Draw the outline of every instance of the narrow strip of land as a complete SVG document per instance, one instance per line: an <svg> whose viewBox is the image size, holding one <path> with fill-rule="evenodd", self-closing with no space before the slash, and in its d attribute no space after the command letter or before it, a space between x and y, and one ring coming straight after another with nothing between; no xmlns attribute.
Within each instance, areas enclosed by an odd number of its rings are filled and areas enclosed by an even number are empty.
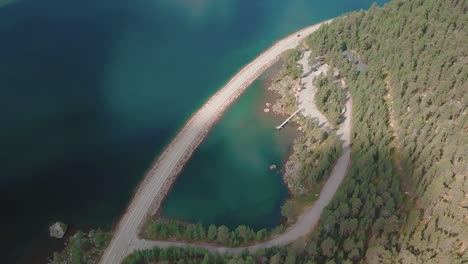
<svg viewBox="0 0 468 264"><path fill-rule="evenodd" d="M215 123L222 114L249 85L263 72L270 66L279 59L281 54L288 49L295 48L304 38L318 29L321 24L330 22L330 20L303 29L279 41L238 72L229 82L214 95L208 101L199 111L194 114L153 165L144 178L126 211L115 230L112 240L102 256L100 263L105 264L120 263L124 257L131 253L134 249L147 247L152 245L138 239L137 235L142 223L147 215L155 211L159 206L160 201L167 191L173 179L177 175L206 135L208 131Z"/></svg>
<svg viewBox="0 0 468 264"><path fill-rule="evenodd" d="M349 110L343 115L343 122L338 129L337 134L340 138L342 142L343 149L342 153L336 162L331 172L327 181L323 187L318 198L311 207L307 208L303 214L299 217L298 221L289 228L283 233L268 241L250 246L233 248L206 244L202 243L175 242L169 241L155 241L139 240L132 244L132 250L136 250L149 249L155 247L185 246L202 247L208 250L215 252L223 253L227 252L232 253L238 253L246 250L253 252L259 249L264 248L287 245L308 234L312 231L318 222L323 209L328 205L335 194L346 175L351 161L351 127L352 105L351 98L347 95L345 107ZM312 114L315 118L318 114L324 115L316 108ZM325 121L324 126L330 127L329 121ZM312 82L312 78L308 81Z"/></svg>

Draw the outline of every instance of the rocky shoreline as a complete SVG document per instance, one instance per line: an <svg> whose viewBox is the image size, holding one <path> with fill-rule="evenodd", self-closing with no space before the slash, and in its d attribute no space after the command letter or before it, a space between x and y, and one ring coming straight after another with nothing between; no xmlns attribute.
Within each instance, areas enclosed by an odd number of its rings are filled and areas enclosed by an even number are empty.
<svg viewBox="0 0 468 264"><path fill-rule="evenodd" d="M270 112L279 117L283 118L293 113L297 107L296 98L296 93L297 89L300 89L300 79L293 79L289 76L280 77L284 62L281 60L269 68L265 74L265 77L262 83L262 88L265 89L266 105L268 112L264 111L266 113ZM293 176L297 174L297 170L299 169L299 165L292 159L297 151L297 139L303 135L302 127L297 118L293 118L292 123L287 125L293 126L295 131L297 131L292 148L289 152L288 158L283 161L280 168L283 182L287 188L291 198L298 190L294 187L293 180Z"/></svg>
<svg viewBox="0 0 468 264"><path fill-rule="evenodd" d="M320 152L323 148L322 143L327 143L337 135L328 129L320 128L319 123L312 118L303 118L299 115L292 119L288 126L294 128L296 135L287 159L283 163L281 167L282 180L287 188L292 199L307 196L310 192L310 188L318 183L307 181L308 176L304 172L304 162L310 163L314 163L312 170L320 172L319 162L323 162L323 157L315 155L316 160L305 161L300 155L306 151L310 154ZM277 68L272 70L267 81L264 83L264 87L270 95L268 99L273 114L284 118L295 112L300 107L298 97L304 88L301 77L294 78L286 70L287 67L277 66ZM300 60L308 59L303 56L308 57L306 53L299 56ZM283 59L279 65L284 65L285 61ZM281 129L281 133L285 132Z"/></svg>
<svg viewBox="0 0 468 264"><path fill-rule="evenodd" d="M272 109L275 114L289 115L293 113L296 106L296 102L295 95L296 91L300 86L299 80L293 80L290 76L286 76L280 79L275 79L268 88L268 90L273 92L278 95L277 100L272 103Z"/></svg>

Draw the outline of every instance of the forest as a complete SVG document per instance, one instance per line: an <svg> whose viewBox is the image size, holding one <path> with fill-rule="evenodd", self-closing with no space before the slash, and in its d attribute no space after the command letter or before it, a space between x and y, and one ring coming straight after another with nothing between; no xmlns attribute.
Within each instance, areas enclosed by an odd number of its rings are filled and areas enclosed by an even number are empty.
<svg viewBox="0 0 468 264"><path fill-rule="evenodd" d="M125 264L131 264L150 263L150 261L155 260L165 263L196 264L252 264L256 263L287 264L295 264L299 257L294 250L283 248L272 248L259 250L253 255L246 252L235 254L227 253L222 255L217 253L213 253L202 248L187 247L185 248L170 247L165 249L155 248L150 250L138 251L126 258L123 262Z"/></svg>
<svg viewBox="0 0 468 264"><path fill-rule="evenodd" d="M266 240L284 231L288 225L294 223L304 208L312 203L317 197L321 187L326 180L333 164L341 152L341 143L334 130L322 130L315 121L304 117L296 117L292 119L298 124L302 133L294 140L293 150L285 166L284 182L288 185L291 194L281 207L281 212L284 217L284 222L269 230L265 229L256 230L244 225L231 229L223 225L217 226L212 224L208 226L198 223L189 223L177 220L163 219L159 217L149 218L144 225L140 237L151 240L165 240L207 243L217 245L236 247L243 246ZM273 88L280 96L275 105L283 104L283 107L277 109L278 113L290 115L298 108L293 87L299 80L301 69L296 65L300 54L296 48L285 52L282 57L281 69L274 78ZM284 91L285 88L293 91Z"/></svg>
<svg viewBox="0 0 468 264"><path fill-rule="evenodd" d="M174 240L192 242L201 242L219 245L234 247L242 245L251 244L254 242L260 242L274 235L283 232L285 227L283 225L279 225L275 228L271 230L263 229L256 231L249 227L244 225L241 225L232 230L223 225L218 226L212 225L206 226L200 223L193 224L177 220L156 218L158 219L150 219L145 225L140 235L142 238L154 240Z"/></svg>
<svg viewBox="0 0 468 264"><path fill-rule="evenodd" d="M342 150L341 141L337 136L335 131L323 128L319 128L317 121L306 117L296 119L301 128L303 134L295 140L293 147L293 151L286 164L284 177L293 198L301 200L308 197L317 195L323 182L327 180L332 167L334 163L339 156Z"/></svg>
<svg viewBox="0 0 468 264"><path fill-rule="evenodd" d="M99 259L109 242L112 234L104 231L98 228L97 230L91 230L86 233L82 231L78 231L73 235L68 238L65 249L60 252L54 252L51 262L52 264L73 263L71 264L92 263L97 263Z"/></svg>
<svg viewBox="0 0 468 264"><path fill-rule="evenodd" d="M342 115L342 111L344 106L346 96L345 91L342 87L340 80L335 80L334 75L334 70L330 67L326 75L322 75L322 74L315 78L314 83L315 87L317 88L317 92L315 96L315 102L318 108L328 119L332 126L336 127L340 124Z"/></svg>
<svg viewBox="0 0 468 264"><path fill-rule="evenodd" d="M303 248L296 249L298 263L354 263L362 261L370 263L424 263L460 263L467 260L468 232L467 170L468 132L466 111L468 103L467 13L468 7L466 1L424 0L394 1L381 8L374 5L368 11L354 12L323 27L306 41L312 52L311 56L325 55L327 62L340 70L350 90L353 101L353 130L352 165L345 181L331 203L322 214L320 226L313 232ZM361 72L356 69L356 65L343 58L343 52L349 50L355 52L368 66L367 71ZM268 260L273 263L273 251ZM263 262L256 258L257 263Z"/></svg>
<svg viewBox="0 0 468 264"><path fill-rule="evenodd" d="M352 127L352 162L349 172L332 201L322 214L320 223L308 237L289 246L257 251L253 254L219 255L201 249L185 248L156 249L137 252L128 257L125 263L145 263L149 260L171 263L413 263L468 263L468 180L468 119L467 115L468 97L468 36L467 32L468 8L466 0L395 0L381 7L374 5L367 11L354 12L335 20L309 37L305 43L312 52L311 56L325 56L328 64L339 69L348 86L353 100ZM367 67L367 71L360 71L356 64L343 57L345 51L353 52Z"/></svg>
<svg viewBox="0 0 468 264"><path fill-rule="evenodd" d="M353 140L352 167L338 194L322 216L322 225L312 236L305 250L315 261L358 261L392 263L396 262L411 263L458 263L467 260L468 234L467 168L468 132L466 111L468 103L468 69L466 24L468 20L466 1L413 0L409 1L394 1L380 9L374 4L369 11L353 13L322 28L307 41L313 55L325 55L330 63L340 69L346 80L353 98ZM343 58L343 52L350 50L368 65L367 72L360 72L354 64Z"/></svg>
<svg viewBox="0 0 468 264"><path fill-rule="evenodd" d="M302 70L297 64L297 60L298 60L300 56L300 52L296 49L290 49L285 52L282 56L283 63L283 67L277 78L279 80L287 76L291 77L293 79L297 79L301 76L302 72Z"/></svg>

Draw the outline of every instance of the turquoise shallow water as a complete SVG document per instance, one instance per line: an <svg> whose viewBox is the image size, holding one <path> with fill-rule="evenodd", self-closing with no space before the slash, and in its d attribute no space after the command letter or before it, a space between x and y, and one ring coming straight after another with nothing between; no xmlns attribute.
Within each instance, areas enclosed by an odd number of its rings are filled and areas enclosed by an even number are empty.
<svg viewBox="0 0 468 264"><path fill-rule="evenodd" d="M272 113L267 114L262 111L265 106L264 90L261 86L261 82L257 80L224 116L220 122L213 128L206 140L196 152L177 180L174 187L163 204L162 215L167 218L174 218L209 224L225 225L233 229L242 223L257 228L269 228L278 224L281 219L278 208L287 194L287 189L282 183L281 175L278 170L270 171L269 166L274 163L280 168L291 147L295 128L289 126L281 131L277 131L273 128L281 123L284 117L274 117Z"/></svg>
<svg viewBox="0 0 468 264"><path fill-rule="evenodd" d="M0 245L5 263L42 263L52 250L60 248L64 241L48 238L47 227L52 221L63 220L74 228L104 226L109 228L123 211L135 187L152 161L191 114L212 94L238 70L278 39L305 26L354 10L370 6L371 1L265 0L209 0L197 1L175 0L80 0L21 0L0 8L0 167L0 197L4 205L0 224L2 239ZM269 192L248 191L259 197L266 195L274 201L257 221L250 220L253 225L269 225L275 222L280 199L283 194L278 178L266 176L257 182L270 188ZM242 174L246 164L241 158L234 158L231 167L236 174ZM230 158L234 153L225 153L215 145L205 151ZM221 222L226 217L213 211L212 216L202 220ZM220 182L224 174L212 175ZM230 177L225 181L235 181L238 177ZM247 220L240 218L228 224ZM186 217L199 218L187 213ZM190 174L195 178L203 174ZM234 206L232 210L245 210ZM213 193L214 197L225 193Z"/></svg>

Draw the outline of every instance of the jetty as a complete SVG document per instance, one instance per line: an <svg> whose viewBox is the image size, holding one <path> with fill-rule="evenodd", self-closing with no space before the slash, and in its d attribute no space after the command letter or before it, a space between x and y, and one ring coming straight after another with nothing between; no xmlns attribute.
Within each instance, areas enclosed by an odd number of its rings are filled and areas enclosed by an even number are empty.
<svg viewBox="0 0 468 264"><path fill-rule="evenodd" d="M300 112L301 109L299 109L297 110L286 119L283 123L276 127L277 130L279 130L285 126L296 114Z"/></svg>

